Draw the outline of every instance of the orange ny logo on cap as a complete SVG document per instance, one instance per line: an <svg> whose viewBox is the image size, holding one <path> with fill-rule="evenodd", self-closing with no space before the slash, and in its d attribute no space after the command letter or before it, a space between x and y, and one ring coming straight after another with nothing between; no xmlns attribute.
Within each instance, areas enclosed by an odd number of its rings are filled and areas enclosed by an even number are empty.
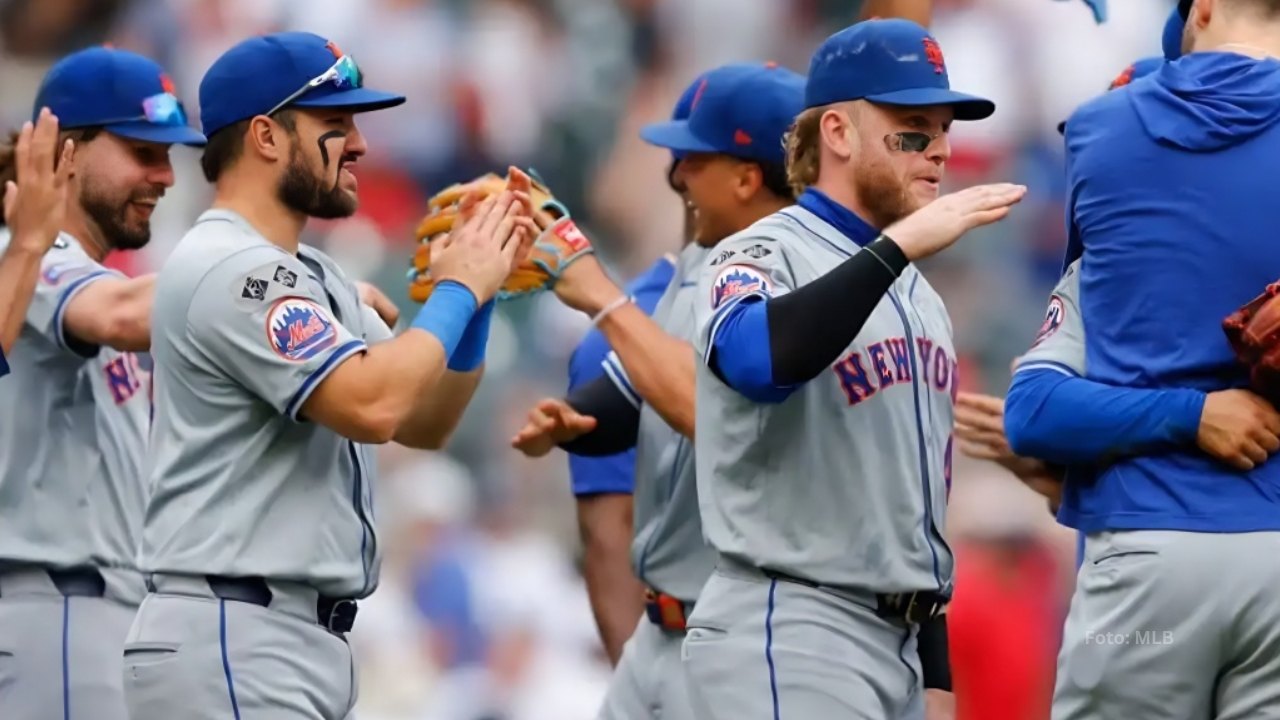
<svg viewBox="0 0 1280 720"><path fill-rule="evenodd" d="M922 42L924 47L926 60L933 65L936 74L941 74L945 72L945 63L943 54L939 45L932 37L925 37Z"/></svg>
<svg viewBox="0 0 1280 720"><path fill-rule="evenodd" d="M326 42L326 47L333 55L336 59L340 58L344 55L341 50L334 41L330 40Z"/></svg>
<svg viewBox="0 0 1280 720"><path fill-rule="evenodd" d="M700 83L692 99L690 106L691 111L696 108L707 86L708 82L708 78L703 78Z"/></svg>
<svg viewBox="0 0 1280 720"><path fill-rule="evenodd" d="M160 73L160 81L163 92L173 95L176 95L176 88L171 78L166 73Z"/></svg>

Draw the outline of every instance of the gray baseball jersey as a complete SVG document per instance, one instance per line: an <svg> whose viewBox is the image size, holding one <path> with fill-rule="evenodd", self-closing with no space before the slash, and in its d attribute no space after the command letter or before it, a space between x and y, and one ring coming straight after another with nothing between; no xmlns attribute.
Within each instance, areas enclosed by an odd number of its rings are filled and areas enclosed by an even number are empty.
<svg viewBox="0 0 1280 720"><path fill-rule="evenodd" d="M699 367L696 434L698 491L706 537L719 552L753 566L831 586L890 592L932 589L950 592L954 558L943 536L950 467L956 368L950 319L938 294L914 267L908 267L887 292L850 346L830 368L776 404L757 404L726 385L703 363ZM849 238L808 210L795 205L766 218L720 244L700 274L696 348L705 360L726 310L747 296L782 295L822 276L860 250Z"/></svg>
<svg viewBox="0 0 1280 720"><path fill-rule="evenodd" d="M299 417L299 410L319 383L345 360L391 335L386 326L362 309L356 288L326 255L303 245L295 256L268 242L235 212L212 209L201 216L164 265L157 282L152 353L155 359L155 414L148 468L152 494L146 513L140 565L147 572L249 576L304 583L329 596L366 597L377 585L380 553L372 515L373 455L371 449Z"/></svg>
<svg viewBox="0 0 1280 720"><path fill-rule="evenodd" d="M1038 369L1047 369L1069 375L1083 377L1086 370L1085 340L1082 316L1079 307L1079 259L1068 266L1055 288L1050 298L1043 323L1030 350L1017 360L1015 371Z"/></svg>
<svg viewBox="0 0 1280 720"><path fill-rule="evenodd" d="M714 565L714 553L703 539L697 496L693 443L668 425L657 411L643 401L633 387L616 352L610 352L603 363L606 373L640 410L633 495L635 536L632 546L632 563L638 577L649 586L689 602L695 601ZM695 311L697 276L708 253L708 249L692 244L682 251L671 281L655 308L653 319L671 336L692 342L695 331Z"/></svg>
<svg viewBox="0 0 1280 720"><path fill-rule="evenodd" d="M0 384L0 459L0 560L55 566L97 565L103 567L133 568L136 551L136 539L145 500L142 466L149 426L150 402L148 363L137 355L84 344L65 334L64 314L73 297L98 280L122 276L92 260L74 238L62 235L42 259L40 276L19 339L8 360L15 376ZM7 232L0 236L0 252L9 241Z"/></svg>

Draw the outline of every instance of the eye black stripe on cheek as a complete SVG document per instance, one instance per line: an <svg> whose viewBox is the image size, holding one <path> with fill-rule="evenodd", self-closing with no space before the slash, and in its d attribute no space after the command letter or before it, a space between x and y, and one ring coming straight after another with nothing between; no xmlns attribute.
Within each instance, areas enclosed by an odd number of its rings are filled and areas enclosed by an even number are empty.
<svg viewBox="0 0 1280 720"><path fill-rule="evenodd" d="M347 134L345 131L334 130L323 134L316 140L322 157L323 164L327 168L330 163L330 157L326 147L326 142L331 139L338 138L345 138Z"/></svg>

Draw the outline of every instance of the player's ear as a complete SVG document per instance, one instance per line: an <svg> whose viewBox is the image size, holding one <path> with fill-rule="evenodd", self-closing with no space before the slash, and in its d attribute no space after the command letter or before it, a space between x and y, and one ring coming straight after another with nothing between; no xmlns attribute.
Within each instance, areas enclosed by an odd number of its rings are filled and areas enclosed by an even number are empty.
<svg viewBox="0 0 1280 720"><path fill-rule="evenodd" d="M848 160L853 156L856 133L851 117L843 108L833 105L824 110L819 121L819 130L822 143L829 152L841 160Z"/></svg>
<svg viewBox="0 0 1280 720"><path fill-rule="evenodd" d="M764 184L764 178L761 166L754 162L741 161L736 164L735 173L734 193L736 200L740 203L748 202L760 191Z"/></svg>
<svg viewBox="0 0 1280 720"><path fill-rule="evenodd" d="M1192 4L1187 21L1187 25L1192 25L1198 29L1203 29L1208 25L1214 13L1218 10L1216 0L1198 0Z"/></svg>
<svg viewBox="0 0 1280 720"><path fill-rule="evenodd" d="M251 119L246 130L245 143L246 152L253 153L265 160L273 162L287 158L287 151L285 134L282 127L265 116L259 115Z"/></svg>

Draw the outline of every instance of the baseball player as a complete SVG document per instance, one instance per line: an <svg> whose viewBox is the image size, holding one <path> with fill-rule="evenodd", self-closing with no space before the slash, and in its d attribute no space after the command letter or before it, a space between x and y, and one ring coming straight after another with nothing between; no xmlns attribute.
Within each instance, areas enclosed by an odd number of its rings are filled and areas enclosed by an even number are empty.
<svg viewBox="0 0 1280 720"><path fill-rule="evenodd" d="M569 454L569 465L572 490L576 498L578 522L583 550L584 577L604 649L612 664L616 665L643 609L643 589L631 568L629 556L633 535L633 503L635 448L630 448L614 455L597 456ZM608 341L598 328L592 328L575 349L569 361L569 394L604 375L603 363L610 350ZM626 293L640 310L650 316L674 274L677 260L674 255L665 254L626 287ZM672 120L686 119L698 84L696 79L680 96L673 111ZM674 176L677 158L673 157L668 173L668 185L683 198L683 193ZM691 223L691 212L686 204L686 246Z"/></svg>
<svg viewBox="0 0 1280 720"><path fill-rule="evenodd" d="M686 618L709 574L715 558L701 536L692 446L695 362L691 346L698 269L718 242L794 201L786 181L782 138L803 102L804 78L770 63L722 66L705 74L695 83L688 118L645 127L640 134L646 141L681 154L673 175L694 208L693 241L681 254L676 271L651 319L627 302L627 296L609 281L595 260L585 259L568 268L553 290L568 304L593 316L613 349L604 364L607 377L576 390L565 400L544 400L514 442L526 454L545 454L554 443L583 454L604 454L625 447L636 447L635 537L631 547L632 566L646 587L646 612L628 641L599 717L610 720L637 720L654 717L693 719L680 658Z"/></svg>
<svg viewBox="0 0 1280 720"><path fill-rule="evenodd" d="M1032 490L1045 497L1052 512L1056 513L1060 505L1063 478L1066 468L1016 454L1009 445L1004 430L1004 401L1000 398L979 393L959 392L956 401L955 435L961 452L972 458L994 461L1007 469ZM1078 311L1078 278L1080 247L1074 244L1067 251L1067 264L1062 278L1051 294L1043 323L1030 351L1013 362L1013 370L1030 369L1060 370L1076 376L1084 375L1085 351L1083 343L1083 331ZM1138 60L1124 69L1109 84L1108 91L1120 88L1159 69L1165 59L1161 57L1146 57ZM1064 133L1066 122L1058 124L1059 134ZM1076 472L1087 472L1087 468L1076 468ZM1060 331L1063 323L1069 326Z"/></svg>
<svg viewBox="0 0 1280 720"><path fill-rule="evenodd" d="M703 720L796 717L901 717L923 713L916 628L940 612L951 589L952 557L943 537L955 371L949 318L939 297L910 263L946 248L968 230L1003 218L1026 191L1015 185L980 186L938 198L952 120L978 120L995 111L992 102L950 90L942 51L923 27L905 20L869 20L838 32L823 43L811 61L804 106L788 137L788 173L799 202L724 240L699 273L696 348L701 358L697 377L696 464L703 531L719 558L690 618L682 653L697 717Z"/></svg>
<svg viewBox="0 0 1280 720"><path fill-rule="evenodd" d="M152 277L129 279L100 265L109 250L141 248L150 240L150 214L174 179L168 151L173 143L201 145L204 136L188 126L182 108L161 68L149 59L125 51L95 48L73 54L54 64L42 82L34 106L41 111L35 132L26 129L27 158L17 157L24 175L35 165L50 166L54 142L74 142L63 146L61 172L70 177L60 234L41 261L39 279L9 364L22 381L0 383L0 644L0 707L5 718L126 718L119 672L122 646L145 586L136 566L136 539L144 506L143 455L149 427L149 381L145 358L134 353L148 348ZM21 189L11 216L24 213Z"/></svg>
<svg viewBox="0 0 1280 720"><path fill-rule="evenodd" d="M41 112L34 125L29 122L0 149L0 176L4 185L3 224L11 232L8 245L0 256L0 377L9 373L9 367L5 355L12 347L22 327L31 298L34 292L42 258L59 236L65 216L71 165L70 153L73 143L68 139L61 150L67 155L59 159L57 118L48 112Z"/></svg>
<svg viewBox="0 0 1280 720"><path fill-rule="evenodd" d="M583 574L602 643L612 665L616 665L643 609L643 589L630 567L629 553L633 534L632 523L635 458L635 448L610 455L598 456L569 454L569 467L572 491L576 499L578 524L583 550ZM569 394L604 375L602 364L610 351L607 339L594 327L578 345L569 361ZM626 287L625 292L646 315L651 315L675 271L675 257L666 253Z"/></svg>
<svg viewBox="0 0 1280 720"><path fill-rule="evenodd" d="M278 33L244 40L216 59L200 84L201 122L209 140L200 165L215 189L214 208L201 215L158 274L151 346L156 361L154 427L148 457L150 496L142 534L140 564L149 574L149 590L124 646L125 697L134 720L158 718L287 718L337 720L348 717L356 699L351 651L344 635L354 623L358 602L377 586L381 551L372 513L376 469L370 443L397 442L414 447L437 448L452 431L480 379L489 320L477 312L496 292L532 238L527 176L512 168L510 187L478 203L464 199L459 223L433 254L434 292L407 330L393 339L386 325L360 303L356 289L330 258L298 241L308 217L347 217L357 209L357 181L352 171L368 147L355 122L355 114L398 106L405 98L365 87L358 65L333 42L308 33Z"/></svg>
<svg viewBox="0 0 1280 720"><path fill-rule="evenodd" d="M569 468L572 491L575 497L585 582L603 647L612 665L616 665L643 609L643 589L630 567L629 553L633 532L633 502L635 450L631 448L611 455L597 456L569 454ZM578 345L569 361L569 393L605 375L602 364L610 349L603 333L593 327ZM650 316L675 271L675 256L666 253L625 287L625 291L642 311Z"/></svg>
<svg viewBox="0 0 1280 720"><path fill-rule="evenodd" d="M1079 301L1086 348L1086 375L1027 369L1016 373L1006 401L1005 428L1014 451L1063 463L1094 463L1099 467L1091 483L1066 482L1059 521L1086 534L1085 557L1065 629L1055 691L1054 717L1214 718L1267 717L1280 706L1275 676L1275 564L1268 559L1278 548L1276 503L1280 466L1270 457L1280 446L1280 415L1265 401L1246 390L1248 369L1238 364L1222 330L1222 319L1280 276L1280 252L1265 239L1280 217L1251 172L1252 160L1277 148L1274 50L1280 46L1280 16L1270 0L1180 3L1186 26L1182 47L1193 52L1116 93L1109 93L1083 106L1067 122L1069 230L1083 251L1079 274ZM1171 329L1152 324L1159 316L1175 319Z"/></svg>
<svg viewBox="0 0 1280 720"><path fill-rule="evenodd" d="M613 455L595 456L569 453L569 465L572 488L577 501L577 512L583 551L584 576L604 648L612 664L616 666L644 608L644 589L632 571L630 554L634 533L633 528L635 447ZM607 338L598 328L591 328L569 360L569 394L605 375L604 362L611 349ZM639 310L650 316L674 275L678 257L665 254L624 289ZM673 152L667 175L668 185L684 200L685 228L682 248L692 241L693 212L674 173L682 153ZM700 82L699 76L684 90L676 103L671 116L672 121L686 120Z"/></svg>

